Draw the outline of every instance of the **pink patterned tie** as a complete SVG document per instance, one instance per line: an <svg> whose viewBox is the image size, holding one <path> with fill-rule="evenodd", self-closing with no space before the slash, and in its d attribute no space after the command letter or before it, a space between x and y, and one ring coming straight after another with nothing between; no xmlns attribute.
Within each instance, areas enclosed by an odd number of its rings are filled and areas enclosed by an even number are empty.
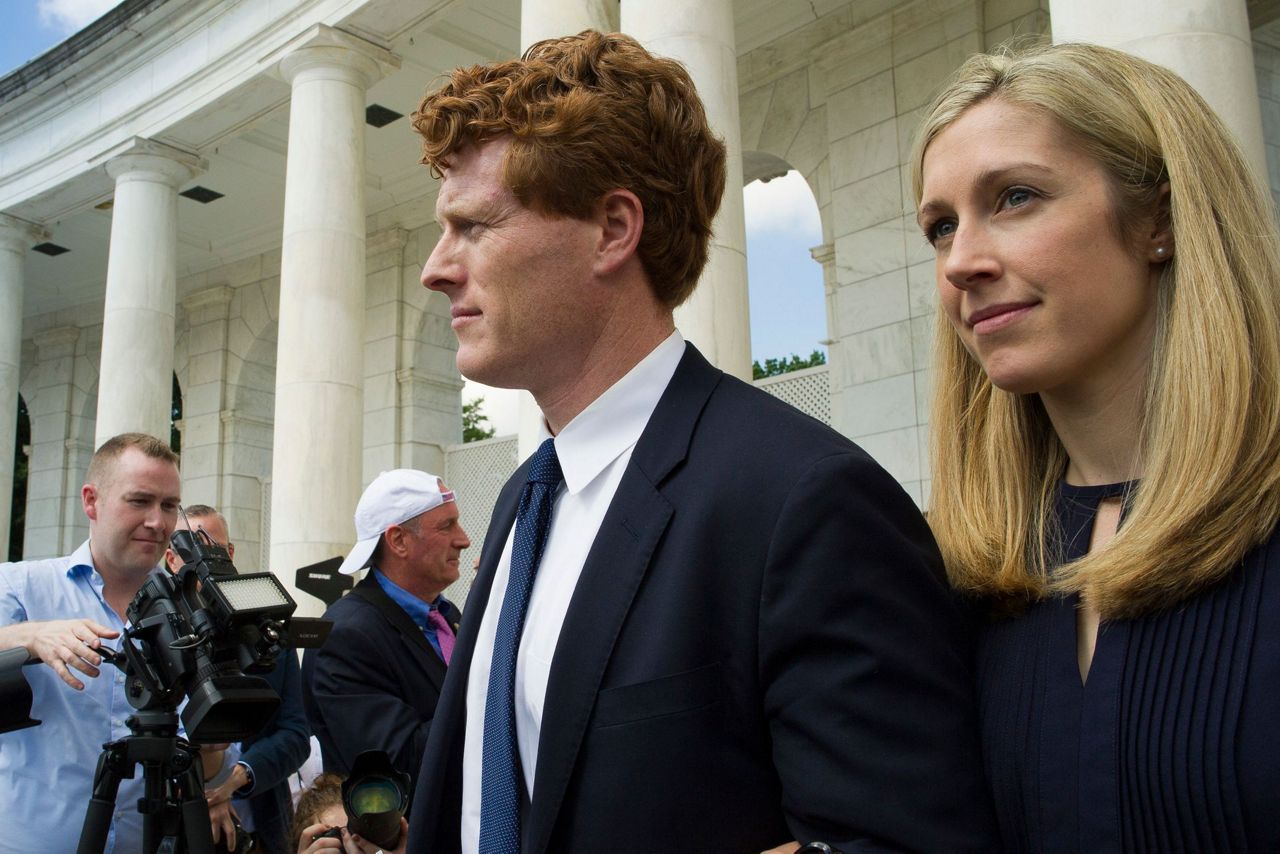
<svg viewBox="0 0 1280 854"><path fill-rule="evenodd" d="M450 663L451 657L455 642L455 637L452 629L438 608L432 607L429 612L428 621L434 630L438 641L441 653L446 665Z"/></svg>

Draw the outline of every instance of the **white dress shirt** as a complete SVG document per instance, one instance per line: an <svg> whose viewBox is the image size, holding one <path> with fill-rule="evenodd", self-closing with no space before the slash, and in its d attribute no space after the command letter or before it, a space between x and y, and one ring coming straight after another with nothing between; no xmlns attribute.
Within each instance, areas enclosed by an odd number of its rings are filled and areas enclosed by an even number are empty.
<svg viewBox="0 0 1280 854"><path fill-rule="evenodd" d="M638 440L675 371L686 347L677 330L569 423L553 441L565 479L557 491L548 537L532 588L516 664L515 717L518 746L525 784L532 798L545 696L551 664L567 611L588 554ZM468 854L478 851L480 816L482 749L486 699L499 613L508 584L514 528L508 533L479 630L468 680L461 827L462 850Z"/></svg>

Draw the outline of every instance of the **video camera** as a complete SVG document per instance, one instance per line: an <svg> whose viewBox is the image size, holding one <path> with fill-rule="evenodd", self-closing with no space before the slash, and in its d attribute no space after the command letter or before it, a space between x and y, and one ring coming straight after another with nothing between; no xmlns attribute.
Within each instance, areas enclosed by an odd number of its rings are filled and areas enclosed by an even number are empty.
<svg viewBox="0 0 1280 854"><path fill-rule="evenodd" d="M101 657L125 673L124 693L136 712L125 721L131 734L102 746L77 850L78 854L102 853L109 835L121 778L133 778L137 764L143 767L145 796L136 803L143 818L144 854L156 851L214 852L197 744L242 741L264 730L282 701L266 680L245 672L272 668L285 646L318 646L325 638L331 622L291 617L297 605L279 580L269 572L240 574L227 552L203 531L175 531L170 543L184 563L177 572L152 571L127 608L129 626L123 630L118 652L99 647ZM0 733L39 724L29 716L33 694L19 670L29 662L26 649L0 651ZM186 729L185 738L179 734L179 714Z"/></svg>
<svg viewBox="0 0 1280 854"><path fill-rule="evenodd" d="M188 739L195 744L240 741L261 731L278 708L280 699L263 678L245 674L246 670L271 668L280 653L296 603L272 573L238 574L226 549L214 543L204 531L181 530L174 533L170 543L184 564L176 573L155 572L149 576L127 609L131 626L125 630L120 649L111 660L126 673L126 694L131 705L139 710L177 709L184 697L189 699L181 714Z"/></svg>

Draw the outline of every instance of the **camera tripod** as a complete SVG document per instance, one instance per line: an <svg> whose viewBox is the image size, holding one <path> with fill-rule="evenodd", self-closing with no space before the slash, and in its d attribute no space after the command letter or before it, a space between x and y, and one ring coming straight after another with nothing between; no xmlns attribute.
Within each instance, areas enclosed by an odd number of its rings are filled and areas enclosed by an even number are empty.
<svg viewBox="0 0 1280 854"><path fill-rule="evenodd" d="M143 817L143 854L213 854L214 849L198 749L177 735L177 714L171 710L141 710L127 720L131 735L105 745L98 762L93 788L76 854L101 854L106 844L121 778L133 778L136 765L142 764L145 794L136 807Z"/></svg>

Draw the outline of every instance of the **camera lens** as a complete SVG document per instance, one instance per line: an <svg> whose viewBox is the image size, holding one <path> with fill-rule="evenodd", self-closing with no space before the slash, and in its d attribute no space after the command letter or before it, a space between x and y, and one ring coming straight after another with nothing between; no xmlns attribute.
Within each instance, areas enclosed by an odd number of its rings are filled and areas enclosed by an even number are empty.
<svg viewBox="0 0 1280 854"><path fill-rule="evenodd" d="M390 780L379 778L367 778L351 789L350 796L350 804L356 816L393 811L400 807L402 796L400 789Z"/></svg>

